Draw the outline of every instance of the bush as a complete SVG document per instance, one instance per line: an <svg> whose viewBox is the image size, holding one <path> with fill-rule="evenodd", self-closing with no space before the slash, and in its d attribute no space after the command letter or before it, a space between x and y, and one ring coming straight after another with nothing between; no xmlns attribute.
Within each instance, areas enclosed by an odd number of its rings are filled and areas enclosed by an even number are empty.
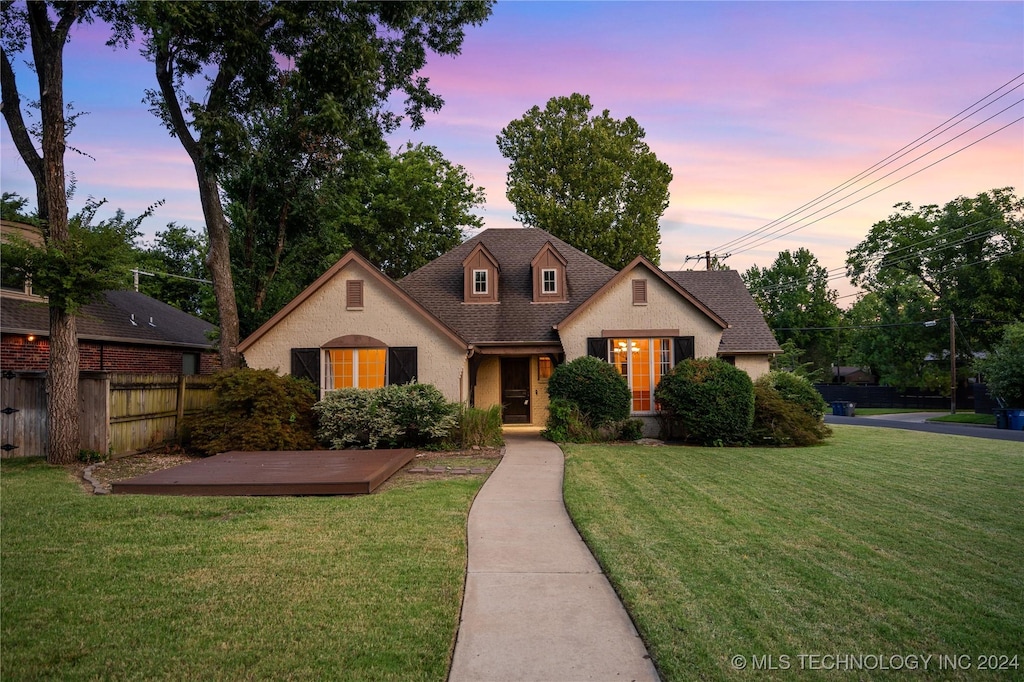
<svg viewBox="0 0 1024 682"><path fill-rule="evenodd" d="M976 362L975 369L984 375L991 395L1002 400L1008 408L1024 408L1024 321L1004 327L1002 340L994 347L987 357Z"/></svg>
<svg viewBox="0 0 1024 682"><path fill-rule="evenodd" d="M556 367L548 381L548 392L551 400L564 399L575 403L581 413L591 426L600 426L626 419L629 415L632 398L627 382L611 364L591 356L582 356L568 363Z"/></svg>
<svg viewBox="0 0 1024 682"><path fill-rule="evenodd" d="M564 398L553 398L549 405L549 415L545 429L540 435L554 442L575 442L580 443L593 442L597 435L576 403Z"/></svg>
<svg viewBox="0 0 1024 682"><path fill-rule="evenodd" d="M680 429L684 437L705 445L726 445L743 443L748 436L753 421L754 407L753 383L745 372L717 358L686 359L662 378L655 392L656 399L667 414L670 424Z"/></svg>
<svg viewBox="0 0 1024 682"><path fill-rule="evenodd" d="M188 447L207 455L234 450L250 451L273 450L302 450L316 448L315 419L311 408L316 400L315 389L309 382L288 376L280 376L271 370L235 369L217 373L213 381L214 403L204 411L185 418L183 426Z"/></svg>
<svg viewBox="0 0 1024 682"><path fill-rule="evenodd" d="M808 378L786 371L772 371L760 377L756 382L756 386L765 386L775 389L784 400L797 404L806 412L817 420L822 420L829 406Z"/></svg>
<svg viewBox="0 0 1024 682"><path fill-rule="evenodd" d="M634 441L643 438L643 432L644 422L640 419L635 418L625 420L622 424L620 432L620 439L628 441Z"/></svg>
<svg viewBox="0 0 1024 682"><path fill-rule="evenodd" d="M763 382L759 380L754 387L755 408L754 421L751 433L751 441L757 445L794 446L808 446L820 443L832 433L829 427L818 417L809 412L803 404L789 399L779 391L772 387L768 381Z"/></svg>
<svg viewBox="0 0 1024 682"><path fill-rule="evenodd" d="M383 442L390 447L404 447L420 445L427 441L447 438L457 427L458 404L448 403L437 388L429 384L413 384L395 385L374 389L349 388L331 392L313 407L319 418L319 438L335 449L357 446L375 449Z"/></svg>
<svg viewBox="0 0 1024 682"><path fill-rule="evenodd" d="M476 446L485 447L499 447L504 444L501 416L501 405L495 405L488 409L469 408L463 407L459 413L458 424L460 447L465 448Z"/></svg>

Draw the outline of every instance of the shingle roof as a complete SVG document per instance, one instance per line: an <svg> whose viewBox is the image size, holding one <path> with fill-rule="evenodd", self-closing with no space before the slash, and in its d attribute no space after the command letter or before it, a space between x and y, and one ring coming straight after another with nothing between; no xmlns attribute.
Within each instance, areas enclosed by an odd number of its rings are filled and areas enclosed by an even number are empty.
<svg viewBox="0 0 1024 682"><path fill-rule="evenodd" d="M207 349L213 346L206 333L214 329L214 325L140 293L132 291L106 291L101 300L85 306L78 316L77 323L79 339L101 340L152 345L175 346ZM25 333L49 335L49 315L47 306L43 303L3 296L0 300L0 324L4 332ZM132 314L136 324L131 324Z"/></svg>
<svg viewBox="0 0 1024 682"><path fill-rule="evenodd" d="M492 229L484 231L400 280L397 284L440 320L460 334L467 342L476 344L492 342L556 343L560 340L553 327L615 275L616 271L548 233L536 228ZM483 244L498 262L500 270L499 285L499 304L463 304L463 261L478 244ZM567 262L566 270L568 303L533 303L533 286L531 261L548 241Z"/></svg>
<svg viewBox="0 0 1024 682"><path fill-rule="evenodd" d="M718 353L776 353L781 351L775 338L765 321L763 315L744 284L738 272L734 270L719 271L673 271L664 273L729 322L730 328L724 329Z"/></svg>

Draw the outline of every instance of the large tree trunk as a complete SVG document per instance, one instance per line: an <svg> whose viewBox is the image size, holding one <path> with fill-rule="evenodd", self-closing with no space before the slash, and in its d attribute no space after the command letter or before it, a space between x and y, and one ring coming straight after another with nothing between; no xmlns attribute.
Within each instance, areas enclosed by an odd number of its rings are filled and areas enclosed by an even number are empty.
<svg viewBox="0 0 1024 682"><path fill-rule="evenodd" d="M78 17L74 7L62 15L56 27L51 26L46 4L30 1L27 5L33 55L40 88L40 116L42 124L42 150L45 190L46 239L48 243L59 248L69 240L64 158L66 143L63 91L63 49L69 29ZM78 371L79 363L76 322L74 316L52 305L50 309L50 353L47 380L48 404L48 463L65 464L76 461L80 447L80 430L78 404Z"/></svg>
<svg viewBox="0 0 1024 682"><path fill-rule="evenodd" d="M196 167L202 205L208 233L209 244L207 263L213 283L219 316L219 352L222 368L226 369L238 367L240 363L240 357L237 350L239 339L239 322L230 259L229 229L220 199L217 181L213 175L204 171L201 164L197 162Z"/></svg>

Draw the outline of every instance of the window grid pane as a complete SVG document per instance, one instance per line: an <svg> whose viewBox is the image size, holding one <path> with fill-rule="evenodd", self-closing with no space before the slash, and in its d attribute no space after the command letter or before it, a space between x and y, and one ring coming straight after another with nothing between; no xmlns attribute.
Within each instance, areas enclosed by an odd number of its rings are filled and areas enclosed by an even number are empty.
<svg viewBox="0 0 1024 682"><path fill-rule="evenodd" d="M557 288L556 271L552 269L544 269L542 272L542 291L546 294L557 293Z"/></svg>
<svg viewBox="0 0 1024 682"><path fill-rule="evenodd" d="M358 365L359 369L358 384L360 388L379 388L385 386L386 353L384 349L359 349L357 352L359 359Z"/></svg>
<svg viewBox="0 0 1024 682"><path fill-rule="evenodd" d="M632 396L632 413L653 412L656 407L653 394L662 377L672 369L672 342L670 338L644 339L617 338L609 340L609 360L619 373L626 377Z"/></svg>
<svg viewBox="0 0 1024 682"><path fill-rule="evenodd" d="M474 282L474 294L486 294L488 291L487 274L487 270L473 270Z"/></svg>

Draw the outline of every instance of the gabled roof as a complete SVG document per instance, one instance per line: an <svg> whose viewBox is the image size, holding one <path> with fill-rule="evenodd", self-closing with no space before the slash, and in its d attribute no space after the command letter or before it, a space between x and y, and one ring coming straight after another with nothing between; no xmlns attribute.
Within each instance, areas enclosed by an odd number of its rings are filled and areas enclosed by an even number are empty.
<svg viewBox="0 0 1024 682"><path fill-rule="evenodd" d="M728 327L728 322L708 306L681 286L675 281L669 278L665 273L643 256L637 256L634 260L619 272L590 297L585 301L579 304L577 308L564 319L559 322L557 326L562 326L569 322L605 293L632 275L637 268L643 266L677 293L700 310L719 326L723 328Z"/></svg>
<svg viewBox="0 0 1024 682"><path fill-rule="evenodd" d="M547 232L536 228L492 228L482 232L450 251L398 281L398 285L434 315L472 344L501 343L531 343L551 344L560 342L554 326L616 274L614 270ZM500 305L464 304L463 262L478 245L484 246L501 268ZM566 262L568 302L534 303L531 260L549 241Z"/></svg>
<svg viewBox="0 0 1024 682"><path fill-rule="evenodd" d="M78 339L162 346L171 346L210 350L213 346L206 334L216 328L212 324L138 292L132 291L107 291L99 301L85 306L77 316ZM49 336L49 311L45 302L2 296L0 300L0 322L3 332Z"/></svg>
<svg viewBox="0 0 1024 682"><path fill-rule="evenodd" d="M238 351L242 353L283 319L346 267L354 263L360 266L368 276L393 293L397 299L403 303L459 346L466 347L466 341L453 329L437 318L404 291L391 279L384 274L357 252L350 250L322 275L261 326L238 345ZM460 267L459 287L461 297L461 265Z"/></svg>
<svg viewBox="0 0 1024 682"><path fill-rule="evenodd" d="M737 270L719 271L674 271L664 273L713 310L730 325L723 332L719 349L720 354L769 353L780 353L781 349L764 319L763 315L744 284Z"/></svg>

